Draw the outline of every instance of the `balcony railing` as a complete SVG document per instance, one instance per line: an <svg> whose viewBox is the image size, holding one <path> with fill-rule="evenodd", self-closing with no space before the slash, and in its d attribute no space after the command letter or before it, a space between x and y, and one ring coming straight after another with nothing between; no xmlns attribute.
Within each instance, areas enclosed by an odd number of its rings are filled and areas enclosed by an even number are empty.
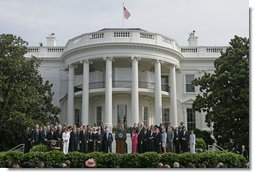
<svg viewBox="0 0 254 173"><path fill-rule="evenodd" d="M121 81L117 80L119 81L112 81L112 88L131 88L132 86L132 82L130 81ZM90 82L89 85L89 89L96 89L105 88L105 81L100 81L102 82ZM139 88L152 89L156 88L155 87L155 83L151 82L139 81ZM170 90L168 84L161 84L161 90L164 91L169 92ZM82 85L79 85L74 87L74 92L77 92L82 91Z"/></svg>
<svg viewBox="0 0 254 173"><path fill-rule="evenodd" d="M169 92L169 88L168 84L161 84L161 90L164 91Z"/></svg>
<svg viewBox="0 0 254 173"><path fill-rule="evenodd" d="M155 87L155 83L142 81L139 81L139 88L141 88L154 89Z"/></svg>
<svg viewBox="0 0 254 173"><path fill-rule="evenodd" d="M121 81L117 80L119 81L113 81L112 83L112 87L115 88L131 88L131 84L132 86L131 81Z"/></svg>
<svg viewBox="0 0 254 173"><path fill-rule="evenodd" d="M100 81L102 82L90 82L89 85L89 89L94 89L105 88L105 81Z"/></svg>

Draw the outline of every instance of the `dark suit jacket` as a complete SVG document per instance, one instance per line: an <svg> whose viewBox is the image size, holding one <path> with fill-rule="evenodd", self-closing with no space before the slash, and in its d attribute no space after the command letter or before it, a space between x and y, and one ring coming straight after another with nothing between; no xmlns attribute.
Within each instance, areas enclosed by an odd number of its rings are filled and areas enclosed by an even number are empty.
<svg viewBox="0 0 254 173"><path fill-rule="evenodd" d="M105 133L104 136L103 140L105 144L106 145L107 145L113 142L113 136L110 132L108 135L108 139L107 137L107 133Z"/></svg>
<svg viewBox="0 0 254 173"><path fill-rule="evenodd" d="M34 143L32 143L36 145L39 144L39 139L40 135L39 132L40 134L39 130L38 132L35 130L33 130L32 135L32 140L34 140Z"/></svg>
<svg viewBox="0 0 254 173"><path fill-rule="evenodd" d="M40 132L40 141L41 143L45 143L45 139L47 139L47 132L48 134L47 130L46 133L44 130Z"/></svg>
<svg viewBox="0 0 254 173"><path fill-rule="evenodd" d="M51 131L47 133L47 140L53 140L54 138L54 133L55 132Z"/></svg>
<svg viewBox="0 0 254 173"><path fill-rule="evenodd" d="M159 145L160 142L161 144L161 141L162 137L161 132L156 133L158 134L154 133L154 140L155 146Z"/></svg>

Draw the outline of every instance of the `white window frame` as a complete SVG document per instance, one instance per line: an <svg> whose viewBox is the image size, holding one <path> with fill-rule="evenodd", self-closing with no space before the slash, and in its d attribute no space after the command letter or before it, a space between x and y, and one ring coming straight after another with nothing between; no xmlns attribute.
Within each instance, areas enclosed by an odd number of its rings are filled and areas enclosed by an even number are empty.
<svg viewBox="0 0 254 173"><path fill-rule="evenodd" d="M187 91L186 84L187 86L186 79L187 79L186 76L189 75L193 75L194 76L193 81L196 77L194 73L185 73L184 76L184 93L187 94L194 94L196 89L195 85L194 87L194 91L192 92L187 92Z"/></svg>

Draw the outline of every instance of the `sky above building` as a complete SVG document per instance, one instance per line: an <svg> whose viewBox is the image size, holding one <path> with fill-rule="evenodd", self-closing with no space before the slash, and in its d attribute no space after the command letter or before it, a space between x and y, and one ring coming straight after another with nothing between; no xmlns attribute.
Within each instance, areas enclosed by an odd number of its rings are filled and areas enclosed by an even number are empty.
<svg viewBox="0 0 254 173"><path fill-rule="evenodd" d="M190 33L195 30L198 37L198 45L209 46L217 46L228 45L229 40L235 35L249 37L249 0L0 0L0 34L7 33L14 34L21 37L28 42L30 46L37 46L41 42L46 45L46 37L51 33L55 33L57 38L57 45L62 46L70 39L81 34L92 32L105 28L119 28L123 27L122 23L123 15L123 2L131 15L128 20L124 19L124 28L140 28L148 31L162 34L176 40L179 45L187 45L187 40Z"/></svg>

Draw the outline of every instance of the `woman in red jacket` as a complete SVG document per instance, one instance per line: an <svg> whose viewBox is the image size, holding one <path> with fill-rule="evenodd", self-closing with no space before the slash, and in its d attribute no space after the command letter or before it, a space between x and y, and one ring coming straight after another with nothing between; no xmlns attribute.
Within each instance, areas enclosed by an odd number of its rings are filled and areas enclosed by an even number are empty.
<svg viewBox="0 0 254 173"><path fill-rule="evenodd" d="M137 153L138 137L138 133L136 129L135 128L132 132L132 153L135 154Z"/></svg>

